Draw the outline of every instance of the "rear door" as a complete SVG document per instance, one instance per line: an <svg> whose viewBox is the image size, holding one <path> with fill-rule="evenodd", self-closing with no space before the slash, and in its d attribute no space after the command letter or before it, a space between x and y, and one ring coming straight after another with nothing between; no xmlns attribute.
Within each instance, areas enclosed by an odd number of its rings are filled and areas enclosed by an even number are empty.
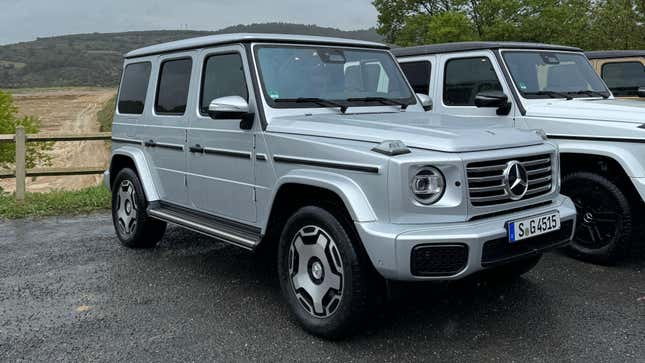
<svg viewBox="0 0 645 363"><path fill-rule="evenodd" d="M186 130L188 122L188 113L187 109L193 65L192 52L161 56L155 66L152 73L156 75L156 85L151 91L153 97L150 113L138 126L138 138L142 139L147 157L156 174L155 184L159 187L161 200L184 206L188 205L188 200L185 183L186 173Z"/></svg>
<svg viewBox="0 0 645 363"><path fill-rule="evenodd" d="M209 103L216 98L228 96L240 96L249 101L248 68L245 57L244 48L240 45L229 46L203 50L199 57L201 76L194 80L200 83L199 92L196 102L198 109L191 116L188 132L188 146L194 151L188 153L188 177L189 195L192 207L202 212L242 222L254 222L256 218L254 178L252 154L253 150L253 130L240 129L240 120L211 119L207 113Z"/></svg>

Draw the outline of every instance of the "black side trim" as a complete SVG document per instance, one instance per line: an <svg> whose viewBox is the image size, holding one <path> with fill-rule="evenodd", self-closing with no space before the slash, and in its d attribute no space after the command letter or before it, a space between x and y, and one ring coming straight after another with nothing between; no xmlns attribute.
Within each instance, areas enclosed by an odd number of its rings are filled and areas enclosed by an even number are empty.
<svg viewBox="0 0 645 363"><path fill-rule="evenodd" d="M516 91L514 84L510 75L506 67L499 50L493 52L500 68L502 69L502 73L511 92L512 97L520 112L522 116L526 116L526 110L520 100L519 96Z"/></svg>
<svg viewBox="0 0 645 363"><path fill-rule="evenodd" d="M111 141L114 142L129 144L137 145L141 145L142 142L139 140L130 139L122 138L116 138L115 137L111 138Z"/></svg>
<svg viewBox="0 0 645 363"><path fill-rule="evenodd" d="M204 147L204 154L218 155L232 157L247 159L251 159L251 153L247 152L228 150L211 149L206 147L205 149Z"/></svg>
<svg viewBox="0 0 645 363"><path fill-rule="evenodd" d="M256 154L256 160L261 161L265 161L267 160L267 156L263 154Z"/></svg>
<svg viewBox="0 0 645 363"><path fill-rule="evenodd" d="M561 135L556 135L548 134L547 137L551 139L574 140L598 141L618 142L631 143L645 143L645 139L629 138L624 138L602 137L581 136Z"/></svg>
<svg viewBox="0 0 645 363"><path fill-rule="evenodd" d="M355 171L365 172L370 173L379 173L379 168L375 166L362 165L352 164L347 164L339 162L334 162L318 160L303 159L291 157L281 156L274 156L273 159L275 162L279 162L291 164L298 164L322 167Z"/></svg>

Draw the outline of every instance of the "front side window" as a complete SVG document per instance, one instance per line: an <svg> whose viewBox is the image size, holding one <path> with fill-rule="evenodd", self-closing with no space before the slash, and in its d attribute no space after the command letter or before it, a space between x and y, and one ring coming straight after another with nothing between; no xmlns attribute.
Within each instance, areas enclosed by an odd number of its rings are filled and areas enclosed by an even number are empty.
<svg viewBox="0 0 645 363"><path fill-rule="evenodd" d="M204 65L202 93L200 99L200 111L206 114L211 101L219 97L234 96L239 96L248 100L248 93L241 56L237 53L233 54L226 54L210 56L206 60Z"/></svg>
<svg viewBox="0 0 645 363"><path fill-rule="evenodd" d="M626 96L637 96L638 88L645 87L645 67L641 62L633 61L631 62L617 62L607 63L602 66L602 77L615 96L623 97Z"/></svg>
<svg viewBox="0 0 645 363"><path fill-rule="evenodd" d="M445 105L450 106L475 106L475 96L479 93L485 91L502 91L502 87L500 83L494 68L488 57L473 57L472 58L452 59L446 62L444 80L443 100Z"/></svg>
<svg viewBox="0 0 645 363"><path fill-rule="evenodd" d="M431 63L428 61L419 61L417 62L409 62L401 63L400 65L406 77L410 83L415 93L419 93L429 95L430 90L431 68Z"/></svg>
<svg viewBox="0 0 645 363"><path fill-rule="evenodd" d="M190 58L166 61L162 63L160 71L157 93L157 98L155 104L155 112L159 114L172 115L183 115L186 109L192 65L192 61Z"/></svg>
<svg viewBox="0 0 645 363"><path fill-rule="evenodd" d="M128 64L125 68L122 82L119 93L118 112L122 114L141 114L143 113L149 81L151 68L151 64L147 61L142 63L136 63Z"/></svg>
<svg viewBox="0 0 645 363"><path fill-rule="evenodd" d="M399 68L390 54L384 51L310 46L267 46L257 46L255 52L264 94L269 106L276 108L321 107L332 107L333 104L347 106L406 105L415 104L416 100Z"/></svg>
<svg viewBox="0 0 645 363"><path fill-rule="evenodd" d="M526 98L564 98L609 96L608 92L601 79L595 72L584 55L576 53L533 51L503 51L503 57L519 92Z"/></svg>

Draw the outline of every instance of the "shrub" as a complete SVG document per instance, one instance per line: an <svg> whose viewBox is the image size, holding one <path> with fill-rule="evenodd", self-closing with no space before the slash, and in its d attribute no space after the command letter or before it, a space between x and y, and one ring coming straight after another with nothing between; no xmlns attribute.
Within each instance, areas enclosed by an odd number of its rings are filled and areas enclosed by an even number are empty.
<svg viewBox="0 0 645 363"><path fill-rule="evenodd" d="M20 118L17 115L17 108L13 102L13 98L11 94L0 90L0 134L15 134L17 126L23 126L26 133L37 133L40 129L40 121L35 117L31 116L27 116ZM43 166L51 165L51 158L47 153L52 147L54 143L44 142L42 143L28 143L26 153L26 164L27 168L32 168L38 165ZM10 168L15 162L15 143L9 143L7 144L0 144L0 168Z"/></svg>

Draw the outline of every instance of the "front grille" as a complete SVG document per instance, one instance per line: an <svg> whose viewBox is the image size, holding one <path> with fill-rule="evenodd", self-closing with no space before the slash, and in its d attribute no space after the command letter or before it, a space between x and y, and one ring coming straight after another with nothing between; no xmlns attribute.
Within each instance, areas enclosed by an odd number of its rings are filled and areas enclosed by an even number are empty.
<svg viewBox="0 0 645 363"><path fill-rule="evenodd" d="M411 274L418 276L448 276L456 274L465 268L468 260L468 248L464 245L420 245L413 248L411 255Z"/></svg>
<svg viewBox="0 0 645 363"><path fill-rule="evenodd" d="M482 252L482 266L489 266L497 263L501 263L508 259L520 256L528 253L535 252L546 249L552 246L557 245L567 240L571 237L573 226L573 220L562 222L560 230L513 243L510 243L507 237L497 239L488 241L484 244Z"/></svg>
<svg viewBox="0 0 645 363"><path fill-rule="evenodd" d="M507 203L513 201L507 192L504 183L504 178L503 174L508 162L515 160L521 163L527 171L528 175L528 190L522 200L534 198L549 193L552 188L552 177L553 173L552 158L550 154L533 155L535 156L492 160L480 162L475 162L467 164L467 173L469 193L472 206L487 206Z"/></svg>

